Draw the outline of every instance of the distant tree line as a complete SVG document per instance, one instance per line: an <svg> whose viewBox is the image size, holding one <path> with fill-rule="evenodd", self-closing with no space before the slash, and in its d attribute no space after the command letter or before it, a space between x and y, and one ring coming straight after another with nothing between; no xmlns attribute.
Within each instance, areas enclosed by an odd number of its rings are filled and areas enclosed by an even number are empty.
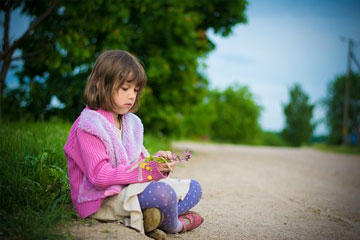
<svg viewBox="0 0 360 240"><path fill-rule="evenodd" d="M297 146L310 143L313 136L313 132L317 123L313 122L312 120L315 104L311 104L307 95L303 90L300 85L296 84L289 90L289 102L283 106L285 118L285 127L282 132L282 135L286 141L292 145ZM321 101L326 110L326 115L324 120L330 133L326 137L327 142L330 144L338 145L342 143L342 137L344 113L344 99L346 75L341 75L332 80L328 85L327 94L326 98ZM349 107L348 114L349 118L347 122L346 122L349 133L347 137L347 143L353 145L360 145L360 74L350 74L350 84Z"/></svg>

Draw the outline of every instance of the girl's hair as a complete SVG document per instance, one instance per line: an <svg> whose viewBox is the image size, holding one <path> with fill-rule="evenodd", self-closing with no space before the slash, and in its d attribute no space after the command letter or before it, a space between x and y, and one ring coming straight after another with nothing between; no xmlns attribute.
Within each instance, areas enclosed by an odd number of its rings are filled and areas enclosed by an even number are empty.
<svg viewBox="0 0 360 240"><path fill-rule="evenodd" d="M137 112L139 105L139 98L143 89L146 84L147 78L143 67L137 59L128 52L121 50L110 50L102 52L97 59L87 82L84 93L85 104L91 109L102 109L108 111L113 111L116 107L113 97L115 92L126 82L134 82L139 90L134 104L130 111L131 112Z"/></svg>

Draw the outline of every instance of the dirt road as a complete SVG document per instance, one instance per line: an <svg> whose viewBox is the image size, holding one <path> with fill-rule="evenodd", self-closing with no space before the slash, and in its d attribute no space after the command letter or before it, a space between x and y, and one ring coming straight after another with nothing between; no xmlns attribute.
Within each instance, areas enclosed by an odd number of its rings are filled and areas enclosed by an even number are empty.
<svg viewBox="0 0 360 240"><path fill-rule="evenodd" d="M169 239L313 239L360 239L360 157L355 155L346 155L321 152L304 148L280 148L206 144L183 142L176 142L173 147L179 151L187 149L192 150L194 154L193 158L186 168L177 168L172 177L197 179L202 185L203 191L202 201L193 209L204 215L205 221L201 227L189 233L178 235L168 235ZM93 239L149 239L134 231L116 223L98 223L92 224L75 224L69 230L76 238Z"/></svg>

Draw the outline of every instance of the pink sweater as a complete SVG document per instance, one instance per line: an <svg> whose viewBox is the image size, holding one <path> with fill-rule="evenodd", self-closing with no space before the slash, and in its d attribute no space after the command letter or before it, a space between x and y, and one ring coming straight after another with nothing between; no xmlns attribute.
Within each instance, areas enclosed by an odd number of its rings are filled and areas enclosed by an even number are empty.
<svg viewBox="0 0 360 240"><path fill-rule="evenodd" d="M75 122L71 129L66 143L64 147L64 151L67 159L69 179L71 190L71 196L74 206L80 217L85 218L98 211L104 198L100 198L95 200L83 201L79 200L80 189L85 177L87 181L99 193L107 193L103 196L110 196L116 194L124 187L129 184L150 181L146 179L149 175L149 171L142 169L142 180L139 176L139 169L128 172L132 165L123 159L118 165L114 166L111 162L113 157L109 155L105 145L104 139L100 139L99 137L84 130L79 127L80 116ZM167 177L159 171L157 162L151 162L149 166L153 169L151 175L154 181ZM120 147L125 149L126 151L119 149L113 150L121 157L127 157L126 152L132 154L131 146L125 144ZM100 110L96 110L96 112L102 114L111 124L115 123L111 112ZM115 191L112 189L114 186L118 187L119 191ZM145 153L141 152L138 158L143 157ZM124 131L129 131L124 124ZM142 145L142 136L143 132L141 132L141 143ZM82 111L90 110L88 107Z"/></svg>

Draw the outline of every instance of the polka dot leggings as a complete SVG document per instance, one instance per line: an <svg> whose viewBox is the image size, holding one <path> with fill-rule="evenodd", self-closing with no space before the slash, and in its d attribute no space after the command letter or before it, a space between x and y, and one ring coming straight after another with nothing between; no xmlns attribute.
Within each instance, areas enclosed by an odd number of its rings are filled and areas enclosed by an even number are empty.
<svg viewBox="0 0 360 240"><path fill-rule="evenodd" d="M142 210L152 207L158 208L162 213L164 217L164 221L159 228L169 233L174 233L178 232L182 230L182 223L178 220L178 216L184 213L195 206L199 202L202 195L202 190L200 185L196 180L191 180L189 190L187 194L183 200L178 202L176 194L172 187L166 183L160 182L153 182L148 185L142 193L138 195L139 202Z"/></svg>

